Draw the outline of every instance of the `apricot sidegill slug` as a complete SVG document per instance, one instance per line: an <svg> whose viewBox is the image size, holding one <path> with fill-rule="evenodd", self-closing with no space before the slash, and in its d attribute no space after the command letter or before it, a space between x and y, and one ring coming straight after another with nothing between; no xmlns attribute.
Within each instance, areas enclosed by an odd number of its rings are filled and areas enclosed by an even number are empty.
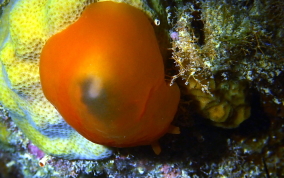
<svg viewBox="0 0 284 178"><path fill-rule="evenodd" d="M77 21L61 32L56 34L49 39L43 48L40 59L40 78L43 91L47 99L54 105L65 120L82 135L92 142L108 146L119 147L127 147L153 144L169 130L177 109L180 98L180 92L177 85L170 86L165 80L164 64L153 28L147 16L140 10L124 3L106 2L98 2L88 6Z"/></svg>

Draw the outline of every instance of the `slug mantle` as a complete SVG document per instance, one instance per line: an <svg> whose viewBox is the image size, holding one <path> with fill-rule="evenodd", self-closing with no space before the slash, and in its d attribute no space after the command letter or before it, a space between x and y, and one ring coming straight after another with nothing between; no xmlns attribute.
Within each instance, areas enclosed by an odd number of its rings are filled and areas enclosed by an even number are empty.
<svg viewBox="0 0 284 178"><path fill-rule="evenodd" d="M43 91L46 97L57 109L66 121L82 135L93 142L109 146L124 147L152 144L167 132L176 112L180 96L179 87L175 84L171 86L165 82L164 66L153 28L146 15L141 11L127 4L110 2L100 2L89 5L77 21L66 29L50 38L42 50L40 62L40 77Z"/></svg>

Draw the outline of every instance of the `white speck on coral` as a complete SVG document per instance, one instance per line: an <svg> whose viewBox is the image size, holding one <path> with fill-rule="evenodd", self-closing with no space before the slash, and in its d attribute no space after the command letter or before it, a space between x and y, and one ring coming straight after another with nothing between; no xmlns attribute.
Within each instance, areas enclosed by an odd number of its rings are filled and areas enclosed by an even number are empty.
<svg viewBox="0 0 284 178"><path fill-rule="evenodd" d="M177 32L172 32L171 31L170 36L173 41L175 41L179 40L179 33Z"/></svg>

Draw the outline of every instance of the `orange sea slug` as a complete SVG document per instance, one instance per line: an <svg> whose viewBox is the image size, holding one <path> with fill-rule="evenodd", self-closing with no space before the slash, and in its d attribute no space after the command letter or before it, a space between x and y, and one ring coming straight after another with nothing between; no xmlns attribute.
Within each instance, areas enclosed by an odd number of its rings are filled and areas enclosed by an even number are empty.
<svg viewBox="0 0 284 178"><path fill-rule="evenodd" d="M40 62L40 73L42 88L46 97L57 109L65 120L82 135L93 142L109 146L123 147L152 144L168 131L177 109L180 93L177 85L169 86L164 79L164 67L162 58L152 25L146 15L141 11L127 4L110 2L100 2L89 5L78 20L63 31L51 37L42 50Z"/></svg>

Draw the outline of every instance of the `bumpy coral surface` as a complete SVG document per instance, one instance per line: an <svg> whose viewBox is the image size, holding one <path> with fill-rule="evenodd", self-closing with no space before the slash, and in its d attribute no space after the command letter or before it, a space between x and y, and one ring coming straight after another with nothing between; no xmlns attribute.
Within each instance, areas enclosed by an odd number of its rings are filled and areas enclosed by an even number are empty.
<svg viewBox="0 0 284 178"><path fill-rule="evenodd" d="M56 110L46 99L42 93L39 76L39 58L41 50L47 39L54 34L62 30L75 21L89 2L85 1L59 1L33 0L27 1L26 0L11 2L4 10L1 21L1 33L0 42L1 46L0 57L0 102L6 108L16 124L27 136L30 140L47 154L69 159L101 159L110 156L112 152L109 148L90 142L79 134L65 122Z"/></svg>

